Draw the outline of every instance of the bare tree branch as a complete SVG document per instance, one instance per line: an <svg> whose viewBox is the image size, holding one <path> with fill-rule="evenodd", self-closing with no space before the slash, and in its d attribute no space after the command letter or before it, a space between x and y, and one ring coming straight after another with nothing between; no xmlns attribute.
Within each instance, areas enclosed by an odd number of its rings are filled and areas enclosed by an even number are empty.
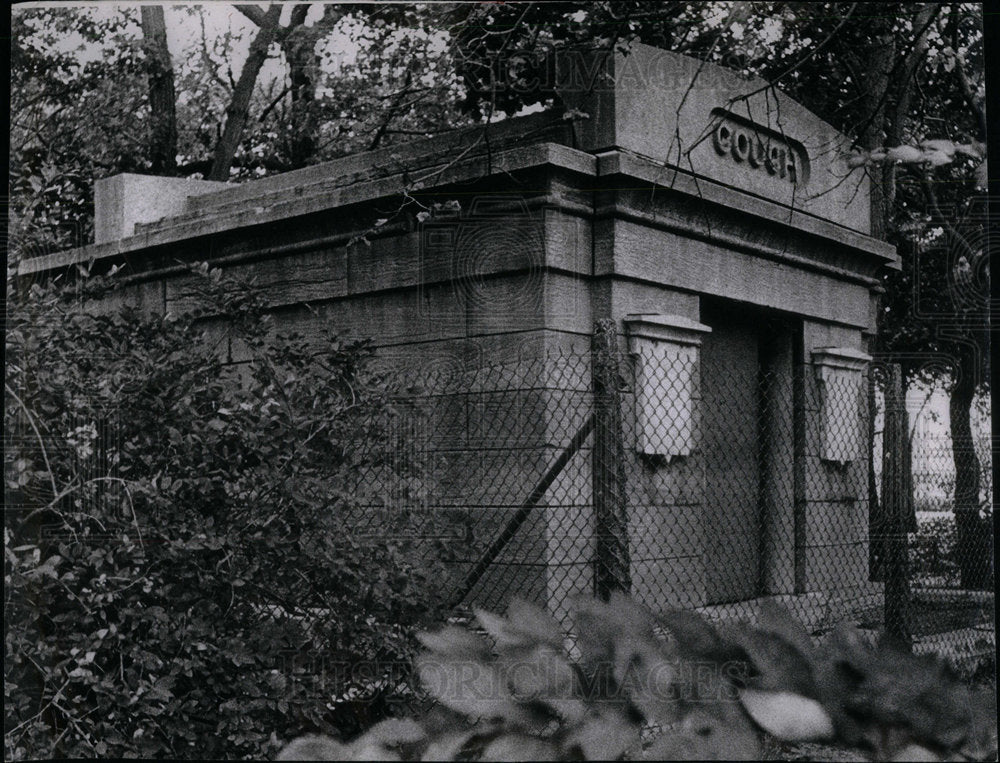
<svg viewBox="0 0 1000 763"><path fill-rule="evenodd" d="M45 442L37 425L34 416L28 407L14 391L10 386L5 383L5 389L7 393L11 395L21 408L25 414L30 426L35 434L51 485L54 496L58 496L60 492L55 479L55 474L51 466L45 446Z"/></svg>
<svg viewBox="0 0 1000 763"><path fill-rule="evenodd" d="M909 52L921 37L925 35L928 27L934 22L940 9L940 5L935 3L935 11L930 16L923 28L919 29L902 55L898 56L892 69L889 73L890 80L896 75L898 67L904 64L909 58ZM889 88L885 88L860 129L856 131L856 136L851 144L851 148L857 147L860 141L878 114L882 112L882 107L889 95Z"/></svg>
<svg viewBox="0 0 1000 763"><path fill-rule="evenodd" d="M230 104L227 110L227 119L224 131L216 145L212 168L206 179L224 181L229 178L229 171L247 121L251 97L259 73L267 56L270 45L275 39L281 11L281 5L272 5L265 15L263 24L251 44L248 56L242 70Z"/></svg>
<svg viewBox="0 0 1000 763"><path fill-rule="evenodd" d="M927 36L931 23L940 11L940 3L926 3L921 6L916 18L916 24L921 30L906 58L901 74L893 86L897 94L896 102L886 125L886 146L895 146L902 143L904 122L910 110L912 99L914 82L918 68L927 51ZM896 179L897 169L894 163L887 163L883 173L886 203L891 205L896 199Z"/></svg>
<svg viewBox="0 0 1000 763"><path fill-rule="evenodd" d="M256 6L250 5L235 4L233 7L260 28L266 23L266 13Z"/></svg>
<svg viewBox="0 0 1000 763"><path fill-rule="evenodd" d="M945 215L940 207L931 177L926 173L920 178L928 204L933 213L936 222L942 226L953 245L962 251L970 263L975 260L975 252L967 239L952 222L952 216Z"/></svg>
<svg viewBox="0 0 1000 763"><path fill-rule="evenodd" d="M409 91L412 81L412 70L407 70L403 88L396 93L396 96L386 110L385 117L376 132L369 146L369 150L374 150L378 146L395 116L402 100Z"/></svg>
<svg viewBox="0 0 1000 763"><path fill-rule="evenodd" d="M291 90L293 88L289 85L281 89L277 95L269 103L262 111L258 118L258 122L263 122L270 113Z"/></svg>
<svg viewBox="0 0 1000 763"><path fill-rule="evenodd" d="M985 142L987 137L987 130L985 110L982 105L976 102L968 76L965 70L964 62L958 51L959 41L959 28L958 5L952 6L950 17L952 36L952 48L955 58L955 64L954 68L962 95L977 122L979 129L979 140Z"/></svg>
<svg viewBox="0 0 1000 763"><path fill-rule="evenodd" d="M149 58L148 85L150 112L149 152L153 174L172 175L176 173L177 140L176 99L174 72L167 42L164 11L162 6L145 6L141 7L141 27Z"/></svg>
<svg viewBox="0 0 1000 763"><path fill-rule="evenodd" d="M235 83L232 78L231 67L227 65L227 70L229 74L229 85L218 72L218 67L209 54L209 48L206 31L204 13L199 13L201 44L201 59L205 70L214 81L221 86L224 92L231 92L235 87Z"/></svg>
<svg viewBox="0 0 1000 763"><path fill-rule="evenodd" d="M851 18L858 4L853 3L835 28L817 45L813 47L801 58L771 79L764 85L756 90L740 96L739 100L746 100L757 94L773 87L784 77L794 72L828 45Z"/></svg>

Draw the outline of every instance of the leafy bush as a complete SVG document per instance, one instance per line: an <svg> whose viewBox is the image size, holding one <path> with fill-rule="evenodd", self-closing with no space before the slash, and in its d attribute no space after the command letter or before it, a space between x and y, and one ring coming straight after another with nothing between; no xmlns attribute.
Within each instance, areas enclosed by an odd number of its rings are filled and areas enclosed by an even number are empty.
<svg viewBox="0 0 1000 763"><path fill-rule="evenodd" d="M912 579L927 585L938 585L955 586L959 584L962 556L958 543L959 537L954 512L936 514L930 517L917 515L917 531L909 535L909 568ZM980 559L984 558L992 571L992 547L989 541L994 537L992 507L986 504L979 512L980 523L974 548L965 549L964 553Z"/></svg>
<svg viewBox="0 0 1000 763"><path fill-rule="evenodd" d="M89 280L82 295L37 286L10 310L7 336L5 574L5 751L9 758L121 756L262 757L278 750L277 736L305 730L350 734L383 717L406 686L392 670L408 664L416 646L410 627L440 615L436 590L445 572L440 560L404 541L408 511L389 512L378 536L361 534L352 520L361 507L388 492L413 500L420 488L420 463L407 462L394 443L395 419L405 412L387 379L373 370L371 347L326 336L317 346L295 336L272 338L259 294L201 265L194 278L205 307L183 315L148 315L130 307L112 311L94 299L109 285ZM225 363L228 343L241 347L248 360L238 366ZM348 672L343 666L367 666L367 672ZM353 693L365 702L336 701ZM379 697L365 696L380 684Z"/></svg>
<svg viewBox="0 0 1000 763"><path fill-rule="evenodd" d="M909 558L911 575L918 577L958 575L958 566L955 557L955 547L957 538L954 514L949 513L927 519L918 517L916 533L912 533L909 540L910 554Z"/></svg>
<svg viewBox="0 0 1000 763"><path fill-rule="evenodd" d="M786 611L765 601L756 627L744 624L711 625L693 613L678 612L658 618L624 596L615 593L607 603L582 597L576 604L575 646L566 642L560 625L539 608L515 600L505 618L479 611L479 626L490 638L452 626L420 637L427 650L417 661L422 682L442 706L424 719L384 720L349 745L319 735L300 738L284 749L278 759L431 760L576 760L584 759L733 760L760 758L762 731L784 741L829 740L866 750L881 760L996 759L995 686L972 692L933 656L915 657L885 645L874 648L852 627L839 627L819 646Z"/></svg>

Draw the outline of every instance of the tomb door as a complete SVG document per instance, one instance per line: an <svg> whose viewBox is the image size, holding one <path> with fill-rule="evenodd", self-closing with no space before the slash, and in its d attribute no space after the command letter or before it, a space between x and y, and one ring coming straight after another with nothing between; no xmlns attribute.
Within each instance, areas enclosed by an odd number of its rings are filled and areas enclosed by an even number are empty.
<svg viewBox="0 0 1000 763"><path fill-rule="evenodd" d="M760 341L761 321L753 314L740 312L732 307L703 303L702 321L713 329L702 345L702 456L705 469L705 490L702 514L702 531L707 604L716 604L753 598L761 593L763 519L761 501L761 413L762 407Z"/></svg>

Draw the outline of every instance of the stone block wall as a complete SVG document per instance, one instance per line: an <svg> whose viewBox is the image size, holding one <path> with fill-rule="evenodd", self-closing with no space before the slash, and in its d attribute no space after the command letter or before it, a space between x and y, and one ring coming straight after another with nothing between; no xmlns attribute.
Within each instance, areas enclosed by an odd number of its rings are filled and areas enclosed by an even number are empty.
<svg viewBox="0 0 1000 763"><path fill-rule="evenodd" d="M802 378L804 411L798 543L801 552L797 572L798 586L801 591L835 590L844 599L865 600L880 589L880 584L869 582L868 543L867 369L863 361L857 362L857 370L823 382L823 355L829 347L863 356L861 332L844 327L808 321L803 326L804 353Z"/></svg>

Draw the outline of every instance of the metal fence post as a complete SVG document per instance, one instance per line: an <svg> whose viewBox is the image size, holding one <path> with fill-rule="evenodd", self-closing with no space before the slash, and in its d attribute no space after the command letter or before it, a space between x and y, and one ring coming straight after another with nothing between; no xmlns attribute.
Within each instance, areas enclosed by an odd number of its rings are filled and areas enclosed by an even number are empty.
<svg viewBox="0 0 1000 763"><path fill-rule="evenodd" d="M613 589L629 593L631 588L626 499L625 459L621 417L620 372L615 326L614 321L602 320L596 324L592 342L592 350L595 428L592 464L595 528L595 591L600 598L607 598Z"/></svg>
<svg viewBox="0 0 1000 763"><path fill-rule="evenodd" d="M567 447L550 467L513 516L465 576L452 594L451 606L458 607L512 539L568 463L579 450L594 427L595 420L592 414L574 436Z"/></svg>
<svg viewBox="0 0 1000 763"><path fill-rule="evenodd" d="M908 524L909 492L908 485L909 477L907 451L908 441L901 366L897 364L888 364L885 398L885 419L883 449L883 479L882 502L885 520L884 553L885 590L884 595L884 624L886 636L900 646L909 649L911 645L909 617Z"/></svg>
<svg viewBox="0 0 1000 763"><path fill-rule="evenodd" d="M877 367L874 363L869 367L868 382L868 480L869 515L868 537L869 541L869 580L877 582L885 582L885 549L887 533L885 522L885 508L878 487L878 472L876 468L876 438L881 437L883 446L882 455L884 460L886 438L884 424L881 433L875 429L877 402L876 392L881 376L881 364Z"/></svg>

